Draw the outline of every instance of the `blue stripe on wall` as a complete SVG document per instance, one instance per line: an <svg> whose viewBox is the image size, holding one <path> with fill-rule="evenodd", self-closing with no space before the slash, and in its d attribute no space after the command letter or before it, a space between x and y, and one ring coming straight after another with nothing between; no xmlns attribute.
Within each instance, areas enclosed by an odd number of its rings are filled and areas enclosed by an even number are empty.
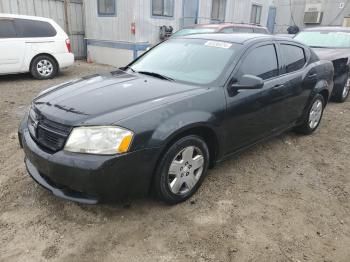
<svg viewBox="0 0 350 262"><path fill-rule="evenodd" d="M133 52L134 59L137 58L137 52L146 50L150 45L148 42L135 43L131 42L114 41L106 40L90 39L86 39L87 46L88 45L104 47L113 48L119 49L132 50Z"/></svg>

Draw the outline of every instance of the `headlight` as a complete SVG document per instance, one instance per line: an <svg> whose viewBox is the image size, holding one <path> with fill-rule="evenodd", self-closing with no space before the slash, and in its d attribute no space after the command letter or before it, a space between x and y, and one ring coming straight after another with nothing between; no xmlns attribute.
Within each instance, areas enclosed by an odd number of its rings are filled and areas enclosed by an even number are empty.
<svg viewBox="0 0 350 262"><path fill-rule="evenodd" d="M110 155L120 153L124 153L128 151L130 147L133 136L133 132L119 127L109 126L94 126L90 127L78 127L73 129L65 145L64 150L72 152L95 154Z"/></svg>

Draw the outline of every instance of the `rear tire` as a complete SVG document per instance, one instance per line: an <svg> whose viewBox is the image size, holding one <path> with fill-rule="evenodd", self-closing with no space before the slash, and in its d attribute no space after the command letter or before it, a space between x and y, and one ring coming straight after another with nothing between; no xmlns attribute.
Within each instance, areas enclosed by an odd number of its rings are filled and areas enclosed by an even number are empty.
<svg viewBox="0 0 350 262"><path fill-rule="evenodd" d="M158 164L153 185L154 191L159 199L169 204L176 204L184 201L191 197L195 193L202 183L207 173L209 162L209 151L208 147L203 139L194 135L190 135L180 139L170 146L165 153Z"/></svg>
<svg viewBox="0 0 350 262"><path fill-rule="evenodd" d="M56 76L58 72L58 67L57 63L52 57L45 55L39 55L38 57L34 58L31 64L30 71L33 77L39 80L51 79L52 78Z"/></svg>
<svg viewBox="0 0 350 262"><path fill-rule="evenodd" d="M350 77L347 77L345 82L342 88L337 89L336 88L332 97L332 101L338 102L340 103L345 102L349 95L350 91Z"/></svg>
<svg viewBox="0 0 350 262"><path fill-rule="evenodd" d="M295 128L295 131L302 134L308 135L312 133L317 129L321 122L325 105L325 101L323 96L319 94L318 94L313 98L312 102L311 102L303 123L299 126Z"/></svg>

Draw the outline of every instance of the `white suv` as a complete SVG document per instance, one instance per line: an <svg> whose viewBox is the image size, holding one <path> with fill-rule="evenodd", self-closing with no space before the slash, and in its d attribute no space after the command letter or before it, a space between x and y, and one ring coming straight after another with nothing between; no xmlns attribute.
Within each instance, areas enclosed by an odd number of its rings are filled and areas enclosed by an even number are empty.
<svg viewBox="0 0 350 262"><path fill-rule="evenodd" d="M58 74L59 69L67 67L74 63L74 56L71 51L70 41L67 35L58 24L51 19L31 16L27 16L7 14L0 14L0 74L7 74L29 72L37 79L48 79L53 77Z"/></svg>

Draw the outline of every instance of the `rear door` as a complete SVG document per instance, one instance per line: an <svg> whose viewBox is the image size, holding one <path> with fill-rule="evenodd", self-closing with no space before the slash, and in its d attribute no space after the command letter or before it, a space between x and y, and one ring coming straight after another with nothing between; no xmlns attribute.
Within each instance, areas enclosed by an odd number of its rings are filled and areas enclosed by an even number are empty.
<svg viewBox="0 0 350 262"><path fill-rule="evenodd" d="M278 100L273 109L282 111L281 125L291 125L301 116L310 92L308 87L304 85L304 70L307 60L307 55L304 47L293 42L282 42L284 41L278 43L278 48L282 65L281 75L280 77L283 84L282 86L274 90L276 98L280 99ZM314 76L308 77L309 81Z"/></svg>
<svg viewBox="0 0 350 262"><path fill-rule="evenodd" d="M0 74L13 73L20 72L24 58L25 54L24 55L25 49L25 45L24 41L18 38L18 33L15 27L14 20L6 18L0 18Z"/></svg>

